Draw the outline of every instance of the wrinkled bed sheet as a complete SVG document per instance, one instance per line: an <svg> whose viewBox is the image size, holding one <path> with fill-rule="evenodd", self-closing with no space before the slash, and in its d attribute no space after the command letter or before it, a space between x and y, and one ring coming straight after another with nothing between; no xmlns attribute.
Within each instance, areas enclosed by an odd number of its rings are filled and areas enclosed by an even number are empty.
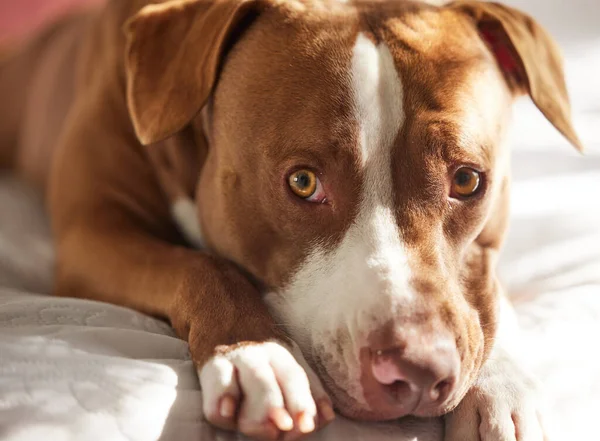
<svg viewBox="0 0 600 441"><path fill-rule="evenodd" d="M13 179L0 175L0 440L55 441L181 440L226 441L242 438L211 429L201 418L201 396L186 344L177 338L166 324L130 310L98 302L50 297L53 251L41 204L36 195ZM525 361L542 382L552 440L599 440L596 421L600 412L600 173L600 50L600 29L585 25L598 22L588 16L599 15L600 7L591 0L572 2L529 0L524 5L557 34L566 52L577 125L590 152L586 158L577 156L526 101L519 105L515 117L513 167L515 173L511 230L500 267L501 277L517 308L522 329ZM366 440L441 440L442 430L439 420L411 420L382 424L363 424L340 419L310 439L323 441ZM574 14L579 14L581 26L573 27Z"/></svg>

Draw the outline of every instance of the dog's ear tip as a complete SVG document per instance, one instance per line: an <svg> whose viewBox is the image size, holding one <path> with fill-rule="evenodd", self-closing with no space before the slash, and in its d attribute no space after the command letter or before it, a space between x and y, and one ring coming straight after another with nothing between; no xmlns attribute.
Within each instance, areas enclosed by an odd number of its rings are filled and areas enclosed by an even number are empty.
<svg viewBox="0 0 600 441"><path fill-rule="evenodd" d="M586 150L584 145L574 130L569 130L568 132L562 131L561 130L562 134L565 138L580 154L584 155Z"/></svg>
<svg viewBox="0 0 600 441"><path fill-rule="evenodd" d="M142 146L148 146L157 142L158 142L160 137L150 129L147 128L147 125L142 124L138 121L133 120L133 124L134 134L138 141Z"/></svg>
<svg viewBox="0 0 600 441"><path fill-rule="evenodd" d="M586 154L586 150L584 145L576 134L572 133L570 134L562 133L562 134L568 143L575 148L579 154L584 155Z"/></svg>
<svg viewBox="0 0 600 441"><path fill-rule="evenodd" d="M558 131L563 137L563 139L569 143L579 154L584 155L586 150L584 145L576 133L570 127L565 130L561 130L564 128L555 127L559 130Z"/></svg>
<svg viewBox="0 0 600 441"><path fill-rule="evenodd" d="M137 138L140 144L144 146L149 146L158 142L168 137L168 136L157 133L151 131L147 131L139 129L136 129L135 132Z"/></svg>
<svg viewBox="0 0 600 441"><path fill-rule="evenodd" d="M141 134L137 133L137 137L139 141L142 146L148 146L152 144L153 144L153 138L145 134Z"/></svg>

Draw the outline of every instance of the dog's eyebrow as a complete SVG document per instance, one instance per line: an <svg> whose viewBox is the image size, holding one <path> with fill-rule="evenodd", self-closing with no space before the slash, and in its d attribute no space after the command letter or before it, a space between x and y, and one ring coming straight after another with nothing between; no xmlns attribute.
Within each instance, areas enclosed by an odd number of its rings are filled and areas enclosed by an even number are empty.
<svg viewBox="0 0 600 441"><path fill-rule="evenodd" d="M470 130L466 130L456 122L443 119L433 121L427 123L424 133L423 139L427 145L428 151L449 163L472 163L477 164L483 167L489 167L493 163L491 143L480 134Z"/></svg>
<svg viewBox="0 0 600 441"><path fill-rule="evenodd" d="M462 164L478 166L484 170L489 170L492 166L494 162L492 153L493 149L486 143L477 142L476 140L468 140L470 141L447 144L444 145L441 154L444 160L449 164Z"/></svg>

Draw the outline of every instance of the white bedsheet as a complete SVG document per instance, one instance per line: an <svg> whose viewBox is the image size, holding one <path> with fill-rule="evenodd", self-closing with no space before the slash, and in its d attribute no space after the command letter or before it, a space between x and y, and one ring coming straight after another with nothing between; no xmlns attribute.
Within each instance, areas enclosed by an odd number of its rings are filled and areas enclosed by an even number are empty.
<svg viewBox="0 0 600 441"><path fill-rule="evenodd" d="M201 395L185 342L175 338L169 326L128 309L84 300L55 298L44 295L51 285L52 250L39 202L21 185L0 176L0 440L65 441L235 440L239 437L214 430L201 420ZM577 124L591 155L581 159L559 138L527 102L520 104L516 115L513 200L512 226L500 269L505 284L516 303L523 331L526 361L544 385L548 419L553 441L600 440L595 421L600 413L600 172L600 120L600 30L596 26L600 8L593 0L571 2L528 0L524 6L555 32L566 51ZM361 424L340 419L311 439L324 441L367 440L439 440L442 432L439 420L414 420L385 424ZM523 1L508 2L522 6Z"/></svg>

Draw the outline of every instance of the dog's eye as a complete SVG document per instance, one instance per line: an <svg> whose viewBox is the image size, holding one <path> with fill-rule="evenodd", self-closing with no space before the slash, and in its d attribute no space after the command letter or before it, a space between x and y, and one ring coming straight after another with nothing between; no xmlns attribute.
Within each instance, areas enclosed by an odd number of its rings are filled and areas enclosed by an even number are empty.
<svg viewBox="0 0 600 441"><path fill-rule="evenodd" d="M301 169L291 174L288 179L288 183L293 193L300 198L313 202L323 202L324 198L323 190L319 179L314 172L306 169Z"/></svg>
<svg viewBox="0 0 600 441"><path fill-rule="evenodd" d="M452 182L451 197L458 198L465 198L473 196L481 189L481 177L479 172L469 167L460 167L455 173Z"/></svg>

